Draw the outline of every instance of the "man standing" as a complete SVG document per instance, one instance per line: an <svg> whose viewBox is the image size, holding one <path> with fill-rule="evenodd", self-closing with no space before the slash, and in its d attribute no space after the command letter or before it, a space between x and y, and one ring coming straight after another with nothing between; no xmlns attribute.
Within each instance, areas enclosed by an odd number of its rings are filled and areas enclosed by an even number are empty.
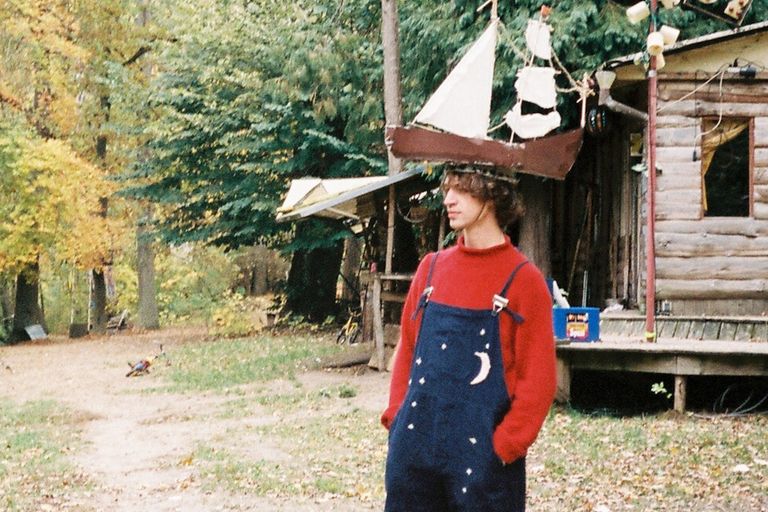
<svg viewBox="0 0 768 512"><path fill-rule="evenodd" d="M525 454L536 438L551 405L556 387L551 295L541 274L512 244L502 229L517 219L521 211L513 179L498 169L458 168L447 170L441 185L450 226L461 234L455 247L425 256L416 272L403 309L400 340L391 380L389 406L382 415L382 422L390 431L386 474L386 512L525 511Z"/></svg>

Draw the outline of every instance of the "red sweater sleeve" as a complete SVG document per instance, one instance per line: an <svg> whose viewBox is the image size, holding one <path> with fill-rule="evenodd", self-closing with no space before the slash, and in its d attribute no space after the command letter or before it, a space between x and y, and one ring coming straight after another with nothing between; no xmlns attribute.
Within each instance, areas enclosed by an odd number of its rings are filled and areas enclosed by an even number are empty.
<svg viewBox="0 0 768 512"><path fill-rule="evenodd" d="M416 319L412 318L426 283L426 276L428 272L429 263L434 256L432 252L422 260L413 279L403 307L400 328L400 337L397 346L390 384L389 404L381 416L381 422L388 430L403 401L408 389L408 381L410 374L413 355L422 314L418 315Z"/></svg>
<svg viewBox="0 0 768 512"><path fill-rule="evenodd" d="M508 369L507 384L513 383L511 390L512 402L510 409L496 429L493 440L494 448L498 456L505 462L511 462L525 455L529 446L534 442L552 404L556 389L556 361L552 319L552 300L545 282L539 271L534 266L528 266L525 272L520 272L520 281L514 285L520 292L515 294L520 298L514 306L525 320L517 326L513 347L514 363ZM511 343L511 340L502 340L502 343Z"/></svg>

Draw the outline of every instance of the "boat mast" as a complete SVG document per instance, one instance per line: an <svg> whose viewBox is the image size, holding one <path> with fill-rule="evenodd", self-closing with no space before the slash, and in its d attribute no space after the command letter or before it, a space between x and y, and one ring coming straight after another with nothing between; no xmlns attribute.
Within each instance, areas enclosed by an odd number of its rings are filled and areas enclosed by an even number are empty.
<svg viewBox="0 0 768 512"><path fill-rule="evenodd" d="M479 7L478 6L477 12L479 12L486 8L491 3L491 21L499 21L498 12L498 0L488 0Z"/></svg>

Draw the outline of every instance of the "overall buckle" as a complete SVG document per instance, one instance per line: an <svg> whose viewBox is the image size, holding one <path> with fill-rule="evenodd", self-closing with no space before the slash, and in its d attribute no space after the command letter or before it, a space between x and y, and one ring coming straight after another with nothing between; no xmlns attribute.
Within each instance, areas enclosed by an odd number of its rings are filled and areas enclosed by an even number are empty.
<svg viewBox="0 0 768 512"><path fill-rule="evenodd" d="M493 298L493 306L492 311L494 315L496 315L508 306L509 300L506 298L497 294L495 294Z"/></svg>

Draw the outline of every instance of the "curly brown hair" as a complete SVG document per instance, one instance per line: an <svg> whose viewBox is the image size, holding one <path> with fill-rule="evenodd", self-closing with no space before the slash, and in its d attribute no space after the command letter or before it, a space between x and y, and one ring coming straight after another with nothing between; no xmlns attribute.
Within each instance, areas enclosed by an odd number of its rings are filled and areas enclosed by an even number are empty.
<svg viewBox="0 0 768 512"><path fill-rule="evenodd" d="M517 181L505 176L497 177L493 171L480 168L462 168L450 167L445 170L441 182L441 190L444 194L450 186L465 192L482 201L491 201L494 207L495 215L500 227L504 229L519 219L525 210L517 191Z"/></svg>

